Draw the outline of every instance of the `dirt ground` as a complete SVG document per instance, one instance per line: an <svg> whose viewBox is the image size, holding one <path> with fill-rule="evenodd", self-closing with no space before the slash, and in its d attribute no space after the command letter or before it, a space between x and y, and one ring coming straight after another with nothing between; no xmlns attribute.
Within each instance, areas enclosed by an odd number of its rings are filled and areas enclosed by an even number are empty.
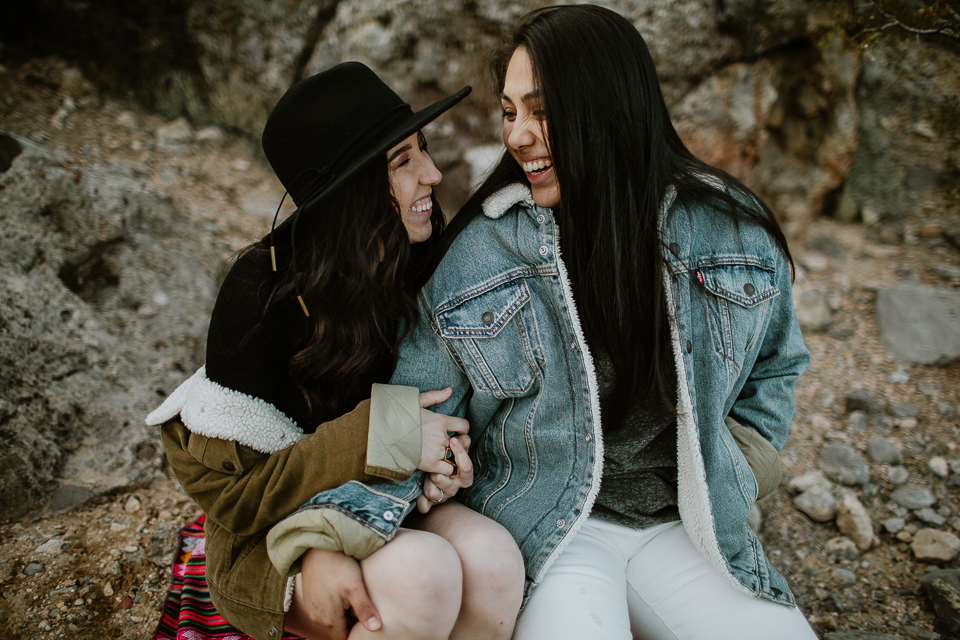
<svg viewBox="0 0 960 640"><path fill-rule="evenodd" d="M934 639L934 612L917 581L931 566L912 557L908 534L897 537L884 533L879 523L893 515L887 497L892 489L884 466L870 464L875 495L859 494L873 519L876 545L855 560L833 560L826 552L828 540L840 535L834 523L816 523L795 508L785 481L816 468L823 443L842 439L863 451L874 434L898 439L904 446L904 463L913 484L931 489L951 516L942 528L956 534L960 526L960 489L930 474L926 467L931 456L959 459L960 423L956 413L943 412L944 403L960 407L960 366L905 366L882 349L873 316L876 288L904 280L955 288L960 284L951 271L960 268L960 251L943 239L943 228L928 222L912 221L899 233L817 219L791 246L800 267L796 287L824 290L834 313L829 330L805 335L814 362L796 389L798 411L784 452L785 484L759 505L764 517L760 533L767 553L790 582L807 617L818 633L854 629L921 639ZM0 527L0 638L149 638L156 626L169 579L169 566L176 530L200 514L197 508L171 479L113 495L100 497L64 515ZM81 165L117 161L139 165L147 183L208 229L224 257L266 232L282 191L250 141L228 134L222 143L212 141L163 146L157 142L156 129L165 123L156 116L132 113L125 104L92 95L74 102L76 110L64 109L62 62L40 60L14 70L0 68L0 128L66 152ZM858 387L866 389L884 404L914 403L920 410L917 420L900 420L889 430L849 430L844 396ZM835 238L843 249L844 257L827 257L804 249L810 240L823 234ZM856 583L845 583L838 567L854 572ZM957 558L939 568L960 567ZM909 527L926 526L909 519Z"/></svg>

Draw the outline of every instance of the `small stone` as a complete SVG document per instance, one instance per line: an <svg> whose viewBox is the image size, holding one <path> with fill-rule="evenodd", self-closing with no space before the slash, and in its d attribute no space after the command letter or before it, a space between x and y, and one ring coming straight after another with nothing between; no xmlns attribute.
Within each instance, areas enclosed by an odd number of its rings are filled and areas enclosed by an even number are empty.
<svg viewBox="0 0 960 640"><path fill-rule="evenodd" d="M942 478L947 478L949 474L949 467L947 461L941 457L934 457L929 460L927 464L927 469L936 476Z"/></svg>
<svg viewBox="0 0 960 640"><path fill-rule="evenodd" d="M170 145L174 145L186 143L193 141L195 137L194 132L188 121L184 118L179 118L158 128L156 133L158 141L162 144Z"/></svg>
<svg viewBox="0 0 960 640"><path fill-rule="evenodd" d="M110 582L106 582L102 590L103 595L107 597L113 596L114 592L113 588Z"/></svg>
<svg viewBox="0 0 960 640"><path fill-rule="evenodd" d="M791 479L788 483L788 489L794 493L801 493L817 486L829 491L833 485L820 471L812 471Z"/></svg>
<svg viewBox="0 0 960 640"><path fill-rule="evenodd" d="M888 375L886 379L889 382L896 384L904 384L910 380L910 376L908 371L905 367L901 367L896 370Z"/></svg>
<svg viewBox="0 0 960 640"><path fill-rule="evenodd" d="M919 409L916 405L907 403L908 404L894 404L889 407L890 414L895 418L919 418Z"/></svg>
<svg viewBox="0 0 960 640"><path fill-rule="evenodd" d="M895 503L905 508L913 510L933 506L937 500L929 490L924 488L913 486L904 486L897 489L890 494L890 499Z"/></svg>
<svg viewBox="0 0 960 640"><path fill-rule="evenodd" d="M124 510L129 513L133 513L139 510L142 506L140 501L136 496L131 496L127 501L124 506Z"/></svg>
<svg viewBox="0 0 960 640"><path fill-rule="evenodd" d="M826 556L840 560L856 560L859 556L859 551L857 545L851 540L843 536L839 536L828 540L825 544Z"/></svg>
<svg viewBox="0 0 960 640"><path fill-rule="evenodd" d="M837 525L839 530L855 542L861 551L868 551L872 545L874 536L872 524L868 513L853 491L841 490L840 499L837 504Z"/></svg>
<svg viewBox="0 0 960 640"><path fill-rule="evenodd" d="M50 555L59 555L65 543L62 536L54 536L47 541L36 548L34 552Z"/></svg>
<svg viewBox="0 0 960 640"><path fill-rule="evenodd" d="M847 444L839 442L832 442L825 446L821 453L819 467L826 477L836 482L848 485L863 485L869 481L869 469L860 455L854 448Z"/></svg>
<svg viewBox="0 0 960 640"><path fill-rule="evenodd" d="M915 557L920 560L931 562L946 562L952 560L960 551L960 538L951 533L932 529L920 529L914 537L911 548Z"/></svg>
<svg viewBox="0 0 960 640"><path fill-rule="evenodd" d="M883 431L889 431L896 423L893 418L882 413L874 413L868 415L868 426L876 430Z"/></svg>
<svg viewBox="0 0 960 640"><path fill-rule="evenodd" d="M139 128L136 117L132 112L122 112L116 119L116 124L130 131L135 131Z"/></svg>
<svg viewBox="0 0 960 640"><path fill-rule="evenodd" d="M938 526L943 526L946 522L946 518L942 516L932 509L930 507L917 510L914 513L918 519L927 524Z"/></svg>
<svg viewBox="0 0 960 640"><path fill-rule="evenodd" d="M947 461L948 468L951 474L960 475L960 460L952 459Z"/></svg>
<svg viewBox="0 0 960 640"><path fill-rule="evenodd" d="M909 471L904 467L898 466L888 468L887 475L888 480L891 484L898 485L903 485L909 478Z"/></svg>
<svg viewBox="0 0 960 640"><path fill-rule="evenodd" d="M130 526L127 522L116 521L111 523L110 528L111 532L117 532L122 531L126 529Z"/></svg>
<svg viewBox="0 0 960 640"><path fill-rule="evenodd" d="M857 578L854 572L844 568L833 568L832 573L842 584L849 585L855 585L857 582Z"/></svg>
<svg viewBox="0 0 960 640"><path fill-rule="evenodd" d="M196 133L196 139L201 142L206 142L216 144L222 144L225 139L225 134L221 128L214 126L209 126L199 129Z"/></svg>
<svg viewBox="0 0 960 640"><path fill-rule="evenodd" d="M852 432L860 432L867 428L868 422L867 414L863 411L858 410L849 414L847 425L848 430Z"/></svg>
<svg viewBox="0 0 960 640"><path fill-rule="evenodd" d="M945 417L949 418L956 417L960 414L960 410L954 405L949 403L943 402L937 402L936 407L939 414Z"/></svg>
<svg viewBox="0 0 960 640"><path fill-rule="evenodd" d="M240 172L246 171L250 169L250 162L244 159L236 159L232 164L233 169Z"/></svg>
<svg viewBox="0 0 960 640"><path fill-rule="evenodd" d="M901 634L909 640L939 640L940 636L938 633L910 625L904 625L900 630Z"/></svg>
<svg viewBox="0 0 960 640"><path fill-rule="evenodd" d="M920 578L920 583L925 593L933 605L939 629L948 637L960 637L960 569L949 569L929 572Z"/></svg>
<svg viewBox="0 0 960 640"><path fill-rule="evenodd" d="M889 518L883 522L883 526L887 533L896 534L904 530L905 525L905 521L903 518L895 517L893 518Z"/></svg>
<svg viewBox="0 0 960 640"><path fill-rule="evenodd" d="M845 399L847 412L860 411L864 411L867 413L875 413L882 410L880 403L872 397L872 396L866 389L857 389L847 394Z"/></svg>
<svg viewBox="0 0 960 640"><path fill-rule="evenodd" d="M831 491L820 486L816 486L805 491L794 498L795 504L799 510L805 513L814 520L821 522L826 522L831 520L837 515L837 503Z"/></svg>
<svg viewBox="0 0 960 640"><path fill-rule="evenodd" d="M901 542L908 543L912 542L913 538L913 533L905 529L897 533L895 537Z"/></svg>
<svg viewBox="0 0 960 640"><path fill-rule="evenodd" d="M900 418L895 421L896 426L902 429L909 430L915 428L918 424L918 420L915 418Z"/></svg>
<svg viewBox="0 0 960 640"><path fill-rule="evenodd" d="M23 571L26 576L30 577L44 572L45 568L44 564L40 563L30 563L25 567Z"/></svg>
<svg viewBox="0 0 960 640"><path fill-rule="evenodd" d="M867 446L867 455L875 464L899 464L901 461L900 449L897 442L890 439L879 436L875 436L869 442Z"/></svg>

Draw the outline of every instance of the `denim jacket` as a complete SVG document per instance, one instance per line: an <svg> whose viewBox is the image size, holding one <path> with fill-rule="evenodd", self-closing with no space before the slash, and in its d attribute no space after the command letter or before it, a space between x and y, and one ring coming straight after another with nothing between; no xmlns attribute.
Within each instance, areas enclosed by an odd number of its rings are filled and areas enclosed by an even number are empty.
<svg viewBox="0 0 960 640"><path fill-rule="evenodd" d="M471 425L471 456L475 464L474 485L458 494L459 501L502 524L515 537L526 562L529 595L590 513L603 472L603 446L596 371L581 329L552 211L535 204L526 185L511 185L488 199L477 217L460 233L420 296L421 319L412 337L403 343L392 383L427 389L453 387L452 397L435 410L467 418ZM661 208L661 232L674 356L678 379L678 505L684 528L703 556L741 592L784 604L795 604L785 580L771 565L745 519L757 496L758 483L723 419L728 416L782 449L794 411L793 384L810 363L793 309L789 263L770 236L756 224L734 220L708 206L681 207L671 189ZM342 501L334 488L323 500L358 510L357 496ZM388 510L393 502L370 492L365 509L376 512L379 499ZM401 523L395 518L392 531L368 529L387 540Z"/></svg>

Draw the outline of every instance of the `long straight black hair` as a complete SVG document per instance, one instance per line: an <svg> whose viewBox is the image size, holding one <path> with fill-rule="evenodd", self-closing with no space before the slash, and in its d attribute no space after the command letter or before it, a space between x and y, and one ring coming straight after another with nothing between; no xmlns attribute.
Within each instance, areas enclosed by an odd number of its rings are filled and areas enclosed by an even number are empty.
<svg viewBox="0 0 960 640"><path fill-rule="evenodd" d="M416 294L426 278L425 266L430 252L444 226L444 217L435 196L431 221L433 232L429 241L411 246L398 204L391 192L386 156L376 159L310 210L300 212L294 239L297 254L296 271L289 268L289 246L277 246L279 274L269 289L261 292L266 297L262 319L276 307L285 304L306 326L289 359L289 374L303 395L311 412L333 417L352 407L343 404L369 394L369 383L389 380L398 346L417 324ZM294 277L311 316L304 317L296 300ZM247 250L269 252L268 243L261 241ZM419 143L427 148L422 135Z"/></svg>
<svg viewBox="0 0 960 640"><path fill-rule="evenodd" d="M659 211L669 186L674 185L680 203L707 202L738 220L752 220L768 231L789 258L786 240L773 214L749 189L730 175L699 160L685 146L672 124L649 50L637 29L618 13L595 5L546 7L526 14L491 56L489 67L500 96L511 55L521 46L531 58L536 84L542 93L549 149L560 188L561 201L554 213L563 237L563 252L588 345L605 349L612 363L617 386L613 405L605 408L605 427L618 427L635 398L657 398L672 412L676 389L667 300L663 278L664 260L659 229ZM526 183L523 170L507 153L451 223L443 241L444 247L481 209L482 201L509 183Z"/></svg>

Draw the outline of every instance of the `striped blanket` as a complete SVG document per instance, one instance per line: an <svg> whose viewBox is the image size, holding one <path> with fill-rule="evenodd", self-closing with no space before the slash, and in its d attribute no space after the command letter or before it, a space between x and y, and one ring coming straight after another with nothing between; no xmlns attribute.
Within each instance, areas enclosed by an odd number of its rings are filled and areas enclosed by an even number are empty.
<svg viewBox="0 0 960 640"><path fill-rule="evenodd" d="M152 640L252 640L249 636L236 629L216 610L211 601L205 574L206 568L204 526L205 515L201 515L198 519L181 530L177 554L172 566L172 584L165 601L159 624ZM298 637L285 632L282 637L286 639L294 639Z"/></svg>

